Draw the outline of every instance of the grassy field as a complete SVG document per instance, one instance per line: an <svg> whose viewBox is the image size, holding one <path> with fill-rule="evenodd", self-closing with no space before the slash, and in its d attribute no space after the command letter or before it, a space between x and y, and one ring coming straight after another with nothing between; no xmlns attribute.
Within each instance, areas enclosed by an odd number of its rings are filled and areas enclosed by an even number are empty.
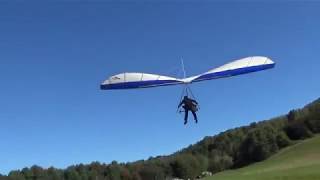
<svg viewBox="0 0 320 180"><path fill-rule="evenodd" d="M246 167L240 169L234 170L225 171L204 179L205 180L320 180L320 136L319 136L306 140L284 149L270 158L262 162L256 163Z"/></svg>

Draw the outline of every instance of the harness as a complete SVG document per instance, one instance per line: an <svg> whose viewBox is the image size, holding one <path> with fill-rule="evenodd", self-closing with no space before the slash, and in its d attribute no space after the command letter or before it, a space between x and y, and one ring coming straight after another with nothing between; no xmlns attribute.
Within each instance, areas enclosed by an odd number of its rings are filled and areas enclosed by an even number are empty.
<svg viewBox="0 0 320 180"><path fill-rule="evenodd" d="M190 94L191 99L195 100L196 99L191 89L188 85L185 85L183 88L182 92L180 97L179 104L184 101L184 96L190 97L189 96ZM187 109L190 109L192 111L197 112L200 108L199 104L197 104L193 102L190 99L190 103L192 103L190 108ZM180 112L185 112L186 104L182 105L184 106L178 107L177 112L182 113Z"/></svg>

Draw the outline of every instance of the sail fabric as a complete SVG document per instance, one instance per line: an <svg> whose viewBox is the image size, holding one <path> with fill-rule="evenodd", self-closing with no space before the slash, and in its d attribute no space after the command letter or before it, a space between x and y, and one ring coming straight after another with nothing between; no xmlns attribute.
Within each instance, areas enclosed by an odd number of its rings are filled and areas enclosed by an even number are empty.
<svg viewBox="0 0 320 180"><path fill-rule="evenodd" d="M141 73L136 72L132 73L132 72L123 73L112 76L103 82L99 87L104 90L119 89L126 89L143 88L172 85L193 83L195 82L214 79L234 76L273 68L275 64L272 60L266 57L260 56L253 56L233 61L224 65L199 75L187 78L181 79L165 76L155 74Z"/></svg>
<svg viewBox="0 0 320 180"><path fill-rule="evenodd" d="M120 73L122 74L115 75L106 80L101 84L100 88L104 90L111 89L125 89L144 88L162 86L173 85L185 83L181 80L176 78L165 76L158 75L154 74L140 73Z"/></svg>
<svg viewBox="0 0 320 180"><path fill-rule="evenodd" d="M207 72L200 75L189 78L187 78L191 83L201 81L214 79L227 77L239 75L268 69L275 67L275 63L270 59L266 57L259 56L255 56L253 57L249 57L237 60L211 70Z"/></svg>

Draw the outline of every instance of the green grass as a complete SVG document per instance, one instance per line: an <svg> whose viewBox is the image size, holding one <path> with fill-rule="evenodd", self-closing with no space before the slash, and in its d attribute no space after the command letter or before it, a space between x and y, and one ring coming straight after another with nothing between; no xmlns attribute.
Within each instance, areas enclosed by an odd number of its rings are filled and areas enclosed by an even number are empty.
<svg viewBox="0 0 320 180"><path fill-rule="evenodd" d="M320 136L316 136L316 137L303 141L282 150L278 153L266 160L240 169L224 171L213 176L205 178L204 180L320 180Z"/></svg>

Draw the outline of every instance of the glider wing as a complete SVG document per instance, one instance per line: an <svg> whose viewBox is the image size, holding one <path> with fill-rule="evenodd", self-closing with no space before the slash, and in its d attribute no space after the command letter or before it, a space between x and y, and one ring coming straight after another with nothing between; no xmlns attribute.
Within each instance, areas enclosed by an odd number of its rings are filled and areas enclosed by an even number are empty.
<svg viewBox="0 0 320 180"><path fill-rule="evenodd" d="M214 69L202 74L184 79L183 80L183 81L191 83L201 81L214 79L227 77L239 75L268 69L275 67L275 63L270 59L266 57L259 56L255 56L253 57L249 57L237 60L224 65Z"/></svg>
<svg viewBox="0 0 320 180"><path fill-rule="evenodd" d="M175 78L153 74L141 73L122 73L110 77L110 78L104 81L100 86L100 88L104 90L115 89L125 89L144 88L172 85L185 83L182 80Z"/></svg>
<svg viewBox="0 0 320 180"><path fill-rule="evenodd" d="M133 73L131 72L123 73L112 76L103 82L100 86L101 90L122 89L147 88L152 87L164 86L182 84L186 84L201 81L221 78L234 76L254 72L269 69L274 67L275 63L270 59L266 57L258 56L249 57L237 60L219 67L211 70L202 74L183 79L181 79L153 74L143 73Z"/></svg>

